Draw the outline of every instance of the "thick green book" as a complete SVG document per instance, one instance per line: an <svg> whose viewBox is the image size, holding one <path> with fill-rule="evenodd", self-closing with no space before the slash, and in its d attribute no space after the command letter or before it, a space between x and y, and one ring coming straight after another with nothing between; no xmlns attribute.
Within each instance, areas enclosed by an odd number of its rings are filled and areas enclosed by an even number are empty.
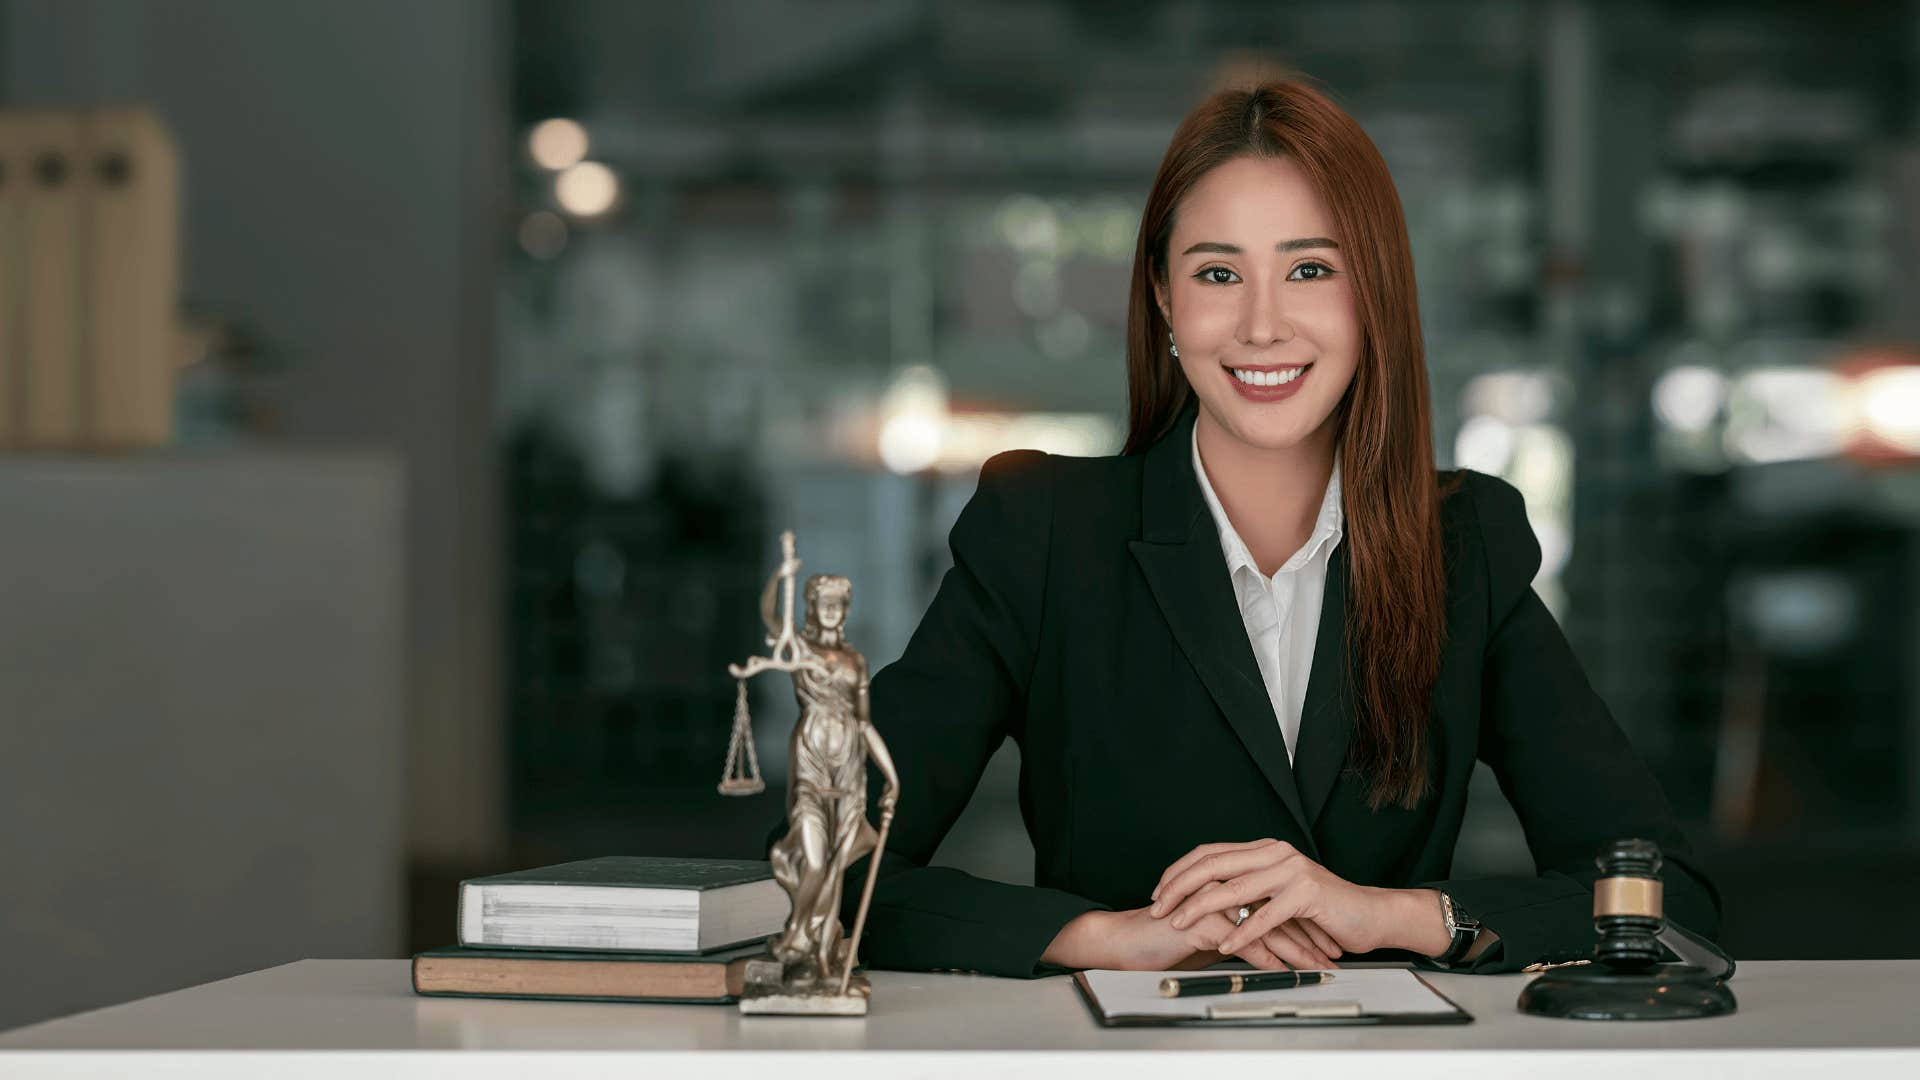
<svg viewBox="0 0 1920 1080"><path fill-rule="evenodd" d="M425 996L442 996L655 1003L723 1003L736 1001L742 989L746 962L766 954L763 941L700 955L666 953L602 952L471 948L455 946L425 951L413 956L412 981L415 992Z"/></svg>
<svg viewBox="0 0 1920 1080"><path fill-rule="evenodd" d="M623 856L609 856L466 880L461 883L457 940L466 947L682 953L707 953L765 939L784 927L791 901L775 881L766 861Z"/></svg>

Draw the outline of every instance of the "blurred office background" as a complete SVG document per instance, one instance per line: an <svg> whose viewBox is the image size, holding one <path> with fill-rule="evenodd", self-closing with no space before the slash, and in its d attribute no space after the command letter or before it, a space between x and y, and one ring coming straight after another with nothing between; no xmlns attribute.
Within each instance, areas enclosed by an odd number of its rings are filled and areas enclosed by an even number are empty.
<svg viewBox="0 0 1920 1080"><path fill-rule="evenodd" d="M1416 253L1441 461L1506 476L1523 490L1547 559L1538 583L1621 725L1659 776L1728 899L1723 939L1740 958L1920 956L1911 900L1920 881L1920 3L1438 2L727 0L678 6L607 0L0 0L0 954L0 1028L306 956L395 956L452 940L454 885L464 876L605 853L757 856L781 806L791 692L768 679L751 688L765 795L719 797L736 689L724 667L761 647L755 603L789 527L809 568L853 578L851 637L877 668L898 655L946 566L945 535L987 455L1012 446L1111 454L1123 438L1125 285L1142 199L1177 119L1217 78L1256 63L1295 65L1324 81L1372 134L1398 180ZM1005 881L1031 880L1006 748L940 858ZM1529 872L1520 826L1483 769L1457 872ZM66 399L43 390L63 355L77 370ZM111 391L161 370L131 407Z"/></svg>

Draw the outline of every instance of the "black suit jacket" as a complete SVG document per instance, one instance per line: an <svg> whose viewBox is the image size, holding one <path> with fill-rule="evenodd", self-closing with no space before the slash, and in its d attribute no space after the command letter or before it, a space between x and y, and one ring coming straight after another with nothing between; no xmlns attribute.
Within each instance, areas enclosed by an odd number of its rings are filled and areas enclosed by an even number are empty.
<svg viewBox="0 0 1920 1080"><path fill-rule="evenodd" d="M1342 773L1353 716L1345 674L1346 543L1334 550L1297 744L1291 765L1241 618L1216 530L1191 467L1192 405L1171 432L1142 455L1079 459L1018 450L991 458L949 537L954 563L901 657L872 678L870 710L900 773L902 791L860 951L875 968L960 969L1024 978L1061 971L1039 959L1062 925L1089 909L1142 907L1165 867L1201 843L1277 837L1358 885L1444 888L1502 938L1472 966L1484 973L1591 954L1594 856L1612 838L1642 836L1662 846L1667 915L1700 934L1717 934L1718 904L1655 782L1590 686L1556 623L1530 586L1541 559L1518 491L1499 479L1469 471L1442 504L1447 568L1447 646L1433 695L1433 791L1414 808L1368 809L1358 777ZM1019 803L1035 852L1035 886L1015 886L928 864L999 746L1010 736L1021 748ZM1519 817L1538 876L1454 881L1451 863L1476 760L1487 760ZM848 877L848 926L866 873L864 860ZM869 800L877 800L881 781L870 772Z"/></svg>

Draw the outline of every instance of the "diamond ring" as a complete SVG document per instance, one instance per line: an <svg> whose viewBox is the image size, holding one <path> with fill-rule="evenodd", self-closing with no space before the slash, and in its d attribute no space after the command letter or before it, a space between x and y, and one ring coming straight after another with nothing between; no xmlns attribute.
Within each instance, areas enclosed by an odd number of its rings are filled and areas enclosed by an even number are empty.
<svg viewBox="0 0 1920 1080"><path fill-rule="evenodd" d="M1234 919L1234 923L1237 927L1246 920L1251 913L1251 908L1247 906L1243 906L1238 909Z"/></svg>

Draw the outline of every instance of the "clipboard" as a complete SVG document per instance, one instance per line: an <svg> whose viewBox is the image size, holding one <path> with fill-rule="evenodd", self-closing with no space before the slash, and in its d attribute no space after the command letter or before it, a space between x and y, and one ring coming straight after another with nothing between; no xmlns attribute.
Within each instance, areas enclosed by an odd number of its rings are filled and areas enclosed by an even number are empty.
<svg viewBox="0 0 1920 1080"><path fill-rule="evenodd" d="M1172 1026L1205 1028L1419 1025L1467 1024L1475 1018L1409 967L1341 969L1333 981L1318 987L1169 999L1157 998L1157 984L1161 977L1198 974L1194 972L1158 972L1076 971L1073 982L1097 1024L1107 1028ZM1229 1016L1209 1017L1215 1008Z"/></svg>

